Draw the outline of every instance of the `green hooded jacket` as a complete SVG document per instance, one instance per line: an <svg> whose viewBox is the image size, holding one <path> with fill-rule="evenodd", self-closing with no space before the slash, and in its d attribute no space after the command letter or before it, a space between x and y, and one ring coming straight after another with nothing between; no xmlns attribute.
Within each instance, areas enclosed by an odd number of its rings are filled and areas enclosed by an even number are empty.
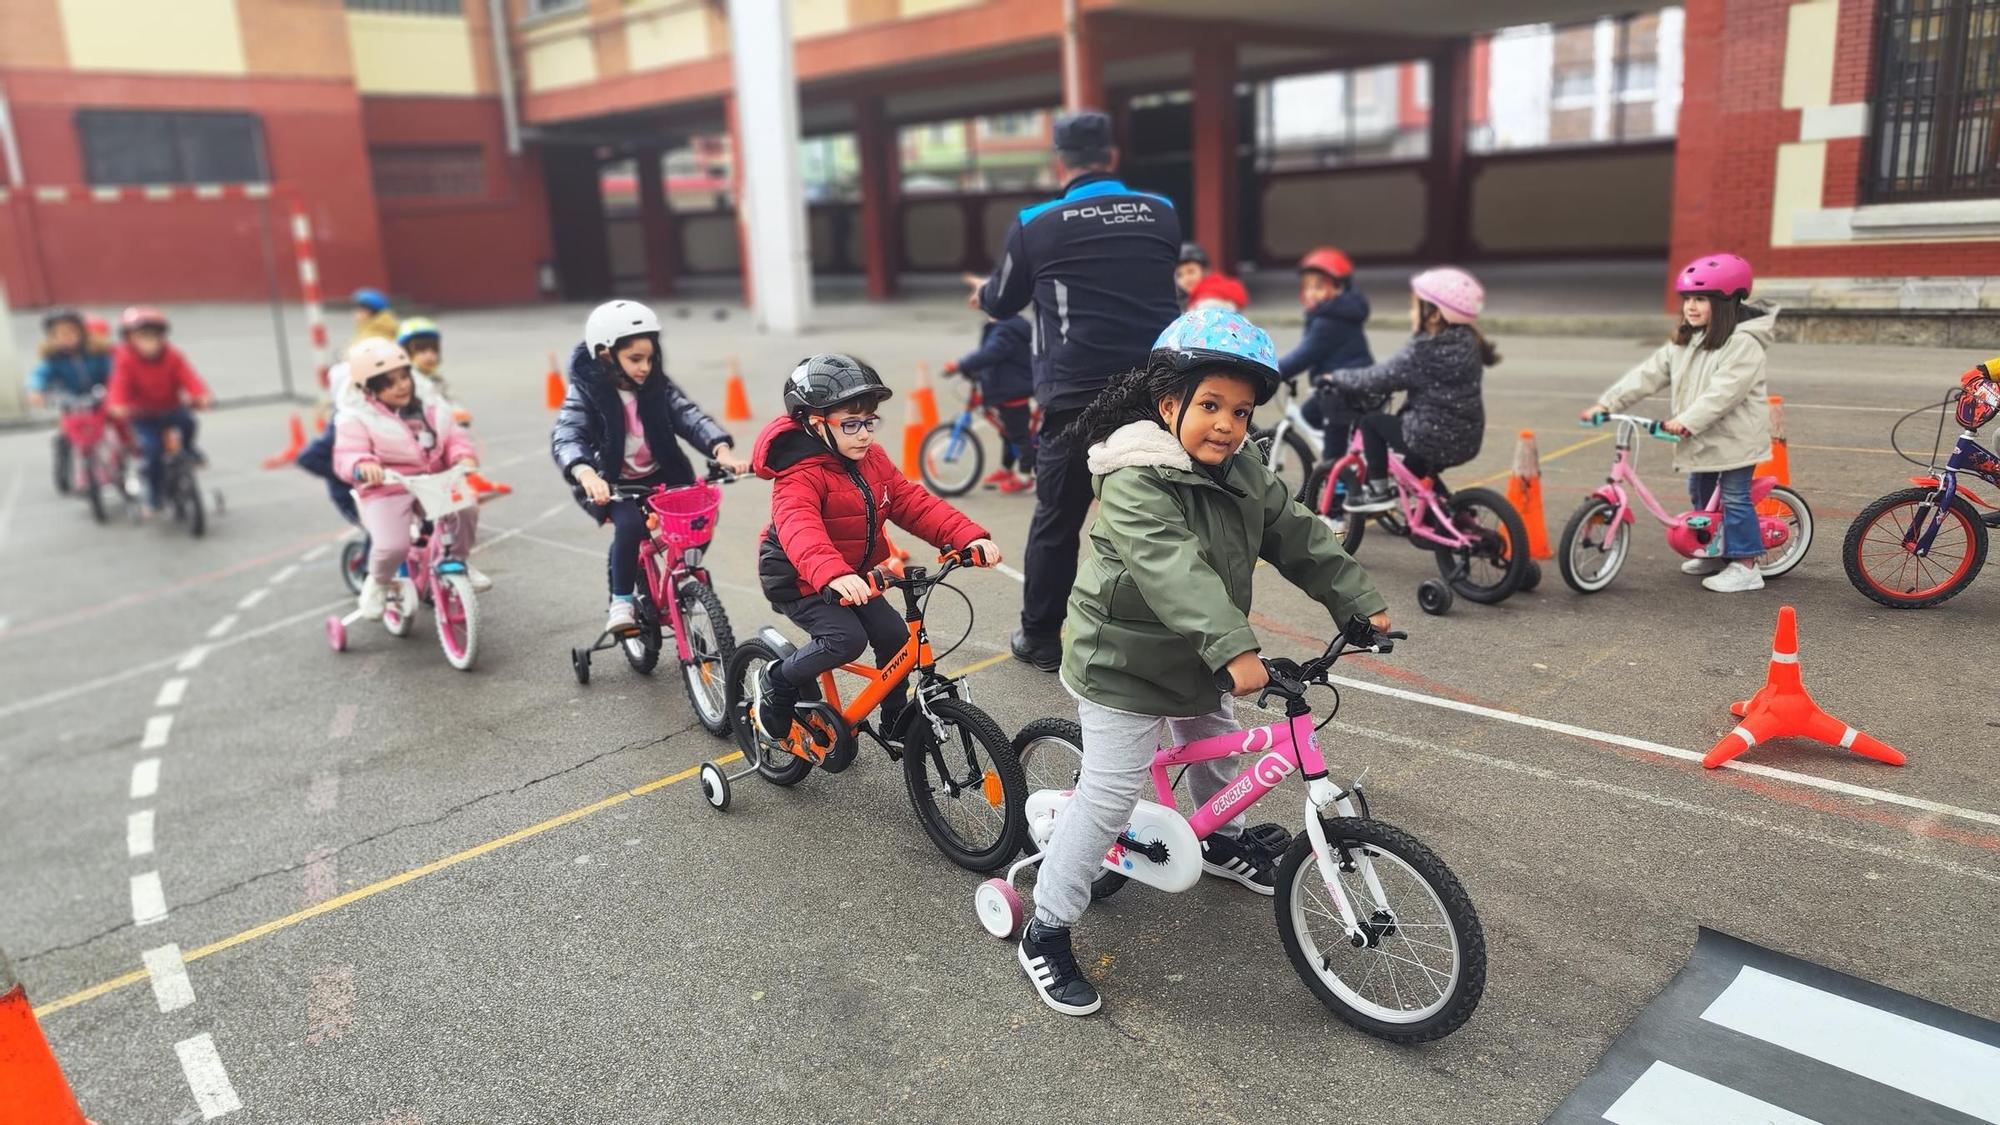
<svg viewBox="0 0 2000 1125"><path fill-rule="evenodd" d="M1088 464L1100 506L1068 608L1061 676L1071 692L1102 706L1146 715L1185 717L1213 712L1217 697L1212 674L1243 652L1262 647L1248 620L1255 568L1260 557L1329 610L1336 622L1382 612L1387 603L1328 526L1293 499L1284 484L1265 466L1254 445L1247 444L1227 462L1220 481L1198 469L1178 440L1155 422L1128 423L1088 451Z"/></svg>

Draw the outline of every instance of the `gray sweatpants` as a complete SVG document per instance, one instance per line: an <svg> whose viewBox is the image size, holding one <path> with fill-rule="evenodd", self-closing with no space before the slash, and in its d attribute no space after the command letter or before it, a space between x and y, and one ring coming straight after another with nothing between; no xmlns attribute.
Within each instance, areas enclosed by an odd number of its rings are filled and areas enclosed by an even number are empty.
<svg viewBox="0 0 2000 1125"><path fill-rule="evenodd" d="M1061 815L1037 877L1034 920L1049 928L1074 925L1089 905L1091 884L1114 840L1125 830L1141 795L1153 800L1149 769L1165 735L1173 746L1240 729L1230 695L1218 694L1218 709L1208 714L1184 718L1149 716L1108 708L1077 697L1083 747L1083 766L1073 797ZM1197 806L1209 800L1241 769L1241 763L1225 758L1191 764L1185 774ZM1220 830L1234 837L1244 830L1244 817L1240 815Z"/></svg>

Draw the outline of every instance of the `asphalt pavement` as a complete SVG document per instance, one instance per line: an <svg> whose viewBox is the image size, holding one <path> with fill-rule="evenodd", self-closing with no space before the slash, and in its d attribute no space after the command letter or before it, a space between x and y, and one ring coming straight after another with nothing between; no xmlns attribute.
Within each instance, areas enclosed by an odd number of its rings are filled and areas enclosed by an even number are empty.
<svg viewBox="0 0 2000 1125"><path fill-rule="evenodd" d="M562 306L447 316L446 365L493 476L516 490L483 509L478 565L492 575L477 669L453 672L422 621L407 640L358 624L346 654L329 651L321 622L349 606L333 558L345 533L314 479L257 463L284 445L287 405L219 409L202 420L221 512L202 541L164 526L101 526L50 487L46 431L0 434L0 937L85 1108L99 1122L307 1122L1261 1120L1536 1122L1562 1102L1687 959L1701 925L1985 1018L2000 1016L2000 740L1990 647L2000 575L1934 610L1891 612L1857 595L1839 568L1839 540L1855 512L1917 471L1888 452L1891 422L1938 397L1977 356L1915 349L1779 346L1771 386L1786 397L1794 482L1818 521L1806 562L1761 593L1718 597L1678 573L1661 534L1642 524L1624 574L1603 594L1572 594L1548 561L1540 590L1430 618L1414 602L1432 558L1375 533L1359 551L1410 637L1392 656L1342 662L1351 684L1321 742L1339 776L1365 775L1375 814L1430 843L1471 892L1491 957L1484 1003L1459 1032L1416 1049L1378 1043L1331 1018L1291 971L1266 900L1212 879L1176 898L1135 886L1094 910L1076 930L1080 957L1107 997L1101 1014L1077 1021L1047 1011L970 909L977 878L943 860L911 815L899 769L867 751L853 770L783 790L746 778L725 815L704 804L691 769L734 748L700 730L675 678L637 676L605 652L588 687L575 683L567 658L602 622L604 533L577 511L547 458L546 354L566 351L587 309ZM845 347L877 363L896 387L972 346L978 321L931 305L830 307L807 337L769 337L704 305L667 319L668 369L716 412L732 356L747 376L759 423L777 411L779 380L805 351ZM1485 450L1452 483L1503 482L1520 428L1538 431L1551 534L1605 473L1612 446L1574 414L1657 340L1500 338ZM1900 770L1802 741L1757 747L1737 770L1705 771L1691 760L1735 725L1726 707L1760 685L1780 604L1798 607L1805 683L1827 710L1910 754ZM1004 656L1020 588L1005 572L981 571L936 601L930 631L975 698L1008 731L1070 709L1054 680ZM754 553L769 489L747 481L729 488L710 562L739 639L777 619L754 588ZM1270 652L1309 655L1329 631L1324 613L1267 569L1258 576L1257 624ZM1032 502L978 491L963 502L1018 563ZM1296 824L1304 789L1292 780L1257 811ZM1656 493L1679 496L1664 445L1640 462ZM1928 450L1935 422L1918 420L1903 439ZM732 426L746 451L757 423Z"/></svg>

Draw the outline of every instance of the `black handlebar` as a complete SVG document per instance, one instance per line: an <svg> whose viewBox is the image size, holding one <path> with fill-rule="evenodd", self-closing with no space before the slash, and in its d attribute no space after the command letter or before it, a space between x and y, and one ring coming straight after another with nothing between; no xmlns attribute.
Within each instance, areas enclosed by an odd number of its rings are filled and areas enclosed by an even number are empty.
<svg viewBox="0 0 2000 1125"><path fill-rule="evenodd" d="M1301 664L1287 658L1261 659L1269 680L1264 696L1275 693L1294 699L1301 697L1310 684L1324 682L1327 673L1343 654L1349 651L1362 651L1385 655L1394 651L1394 641L1407 639L1408 633L1399 630L1379 631L1365 618L1356 616L1347 623L1321 656ZM1231 692L1234 688L1234 680L1226 667L1213 672L1212 683L1218 691Z"/></svg>
<svg viewBox="0 0 2000 1125"><path fill-rule="evenodd" d="M974 556L971 562L965 559L966 552L955 550L939 554L940 567L934 574L921 567L909 568L903 576L896 576L880 566L871 569L865 579L871 591L871 597L880 596L895 588L915 590L938 584L953 571L962 567L987 565L984 550L968 552ZM821 600L830 605L850 605L835 588L828 586L819 591Z"/></svg>

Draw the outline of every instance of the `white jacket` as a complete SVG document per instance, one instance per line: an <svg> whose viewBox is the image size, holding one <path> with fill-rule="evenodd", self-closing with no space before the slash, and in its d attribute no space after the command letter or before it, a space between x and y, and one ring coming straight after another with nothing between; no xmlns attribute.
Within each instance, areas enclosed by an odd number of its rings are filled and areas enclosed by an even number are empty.
<svg viewBox="0 0 2000 1125"><path fill-rule="evenodd" d="M1621 412L1663 388L1670 388L1671 412L1664 418L1677 419L1691 432L1676 448L1673 465L1677 472L1713 472L1752 466L1771 458L1772 448L1765 370L1766 351L1772 341L1777 307L1759 309L1762 314L1739 322L1720 349L1705 350L1698 335L1687 346L1668 342L1620 378L1598 400L1613 412Z"/></svg>

